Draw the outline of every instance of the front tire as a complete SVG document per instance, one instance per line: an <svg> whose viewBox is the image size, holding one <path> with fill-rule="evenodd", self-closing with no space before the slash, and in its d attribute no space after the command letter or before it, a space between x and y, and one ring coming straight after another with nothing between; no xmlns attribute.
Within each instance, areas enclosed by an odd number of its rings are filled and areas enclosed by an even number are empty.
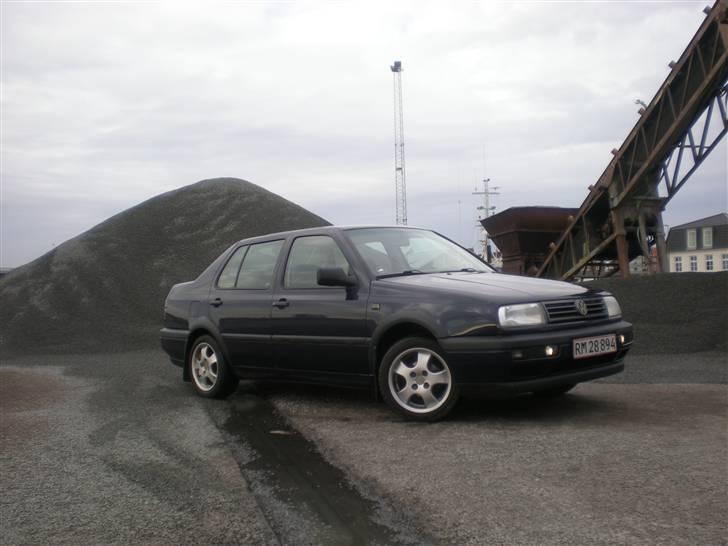
<svg viewBox="0 0 728 546"><path fill-rule="evenodd" d="M459 390L454 381L452 372L439 345L431 339L414 337L408 337L394 344L385 354L379 368L378 378L380 390L386 403L393 409L409 419L419 421L434 421L444 418L454 407L459 397Z"/></svg>
<svg viewBox="0 0 728 546"><path fill-rule="evenodd" d="M210 336L201 336L195 340L189 354L187 363L194 388L200 396L208 398L225 398L236 390L239 381L225 361L222 353L216 341Z"/></svg>

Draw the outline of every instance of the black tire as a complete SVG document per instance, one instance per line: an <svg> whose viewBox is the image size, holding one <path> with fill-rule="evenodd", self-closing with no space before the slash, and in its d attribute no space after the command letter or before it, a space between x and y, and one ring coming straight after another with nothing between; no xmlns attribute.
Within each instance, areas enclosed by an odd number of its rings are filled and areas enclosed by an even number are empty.
<svg viewBox="0 0 728 546"><path fill-rule="evenodd" d="M553 398L561 396L565 394L574 388L577 384L568 384L559 386L534 392L533 395L539 398Z"/></svg>
<svg viewBox="0 0 728 546"><path fill-rule="evenodd" d="M225 361L223 354L214 338L204 334L195 340L188 355L187 364L192 384L198 394L203 397L220 399L228 396L236 390L239 382L238 378Z"/></svg>
<svg viewBox="0 0 728 546"><path fill-rule="evenodd" d="M455 406L459 397L459 390L454 380L453 373L447 363L443 352L439 345L432 339L417 337L408 337L394 344L383 357L378 370L378 381L381 394L387 404L394 410L410 420L432 422L444 418ZM396 372L403 369L400 365L406 367L404 375Z"/></svg>

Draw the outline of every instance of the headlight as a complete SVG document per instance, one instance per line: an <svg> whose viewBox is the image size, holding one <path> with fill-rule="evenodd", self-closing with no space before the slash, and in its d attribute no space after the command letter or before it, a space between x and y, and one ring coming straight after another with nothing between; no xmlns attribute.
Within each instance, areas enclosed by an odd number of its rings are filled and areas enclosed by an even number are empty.
<svg viewBox="0 0 728 546"><path fill-rule="evenodd" d="M538 303L531 303L527 304L509 305L500 307L498 311L498 317L500 325L505 328L526 326L541 325L546 323L546 317L544 309L542 305Z"/></svg>
<svg viewBox="0 0 728 546"><path fill-rule="evenodd" d="M607 311L610 318L621 317L621 309L619 304L615 297L611 296L606 296L603 298L606 306Z"/></svg>

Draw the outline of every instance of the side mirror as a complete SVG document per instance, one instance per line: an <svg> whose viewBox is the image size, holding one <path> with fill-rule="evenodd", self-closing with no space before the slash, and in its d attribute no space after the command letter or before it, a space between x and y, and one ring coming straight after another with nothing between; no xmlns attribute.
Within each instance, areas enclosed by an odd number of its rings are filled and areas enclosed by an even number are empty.
<svg viewBox="0 0 728 546"><path fill-rule="evenodd" d="M347 275L342 268L319 268L317 271L317 283L321 286L330 286L351 287L357 284L355 277Z"/></svg>

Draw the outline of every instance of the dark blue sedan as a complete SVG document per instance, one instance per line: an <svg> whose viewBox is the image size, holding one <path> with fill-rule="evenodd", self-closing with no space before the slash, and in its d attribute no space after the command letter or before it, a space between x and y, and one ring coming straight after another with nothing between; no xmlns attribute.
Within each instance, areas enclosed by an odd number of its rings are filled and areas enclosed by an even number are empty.
<svg viewBox="0 0 728 546"><path fill-rule="evenodd" d="M235 390L239 379L299 381L371 388L396 410L412 419L432 421L444 417L455 405L462 391L526 393L548 396L562 395L580 382L618 373L633 339L632 325L622 320L620 306L611 294L574 284L501 274L454 242L430 230L404 227L325 227L267 235L243 240L230 247L195 280L173 286L165 302L165 324L161 332L161 345L202 397L224 397Z"/></svg>

